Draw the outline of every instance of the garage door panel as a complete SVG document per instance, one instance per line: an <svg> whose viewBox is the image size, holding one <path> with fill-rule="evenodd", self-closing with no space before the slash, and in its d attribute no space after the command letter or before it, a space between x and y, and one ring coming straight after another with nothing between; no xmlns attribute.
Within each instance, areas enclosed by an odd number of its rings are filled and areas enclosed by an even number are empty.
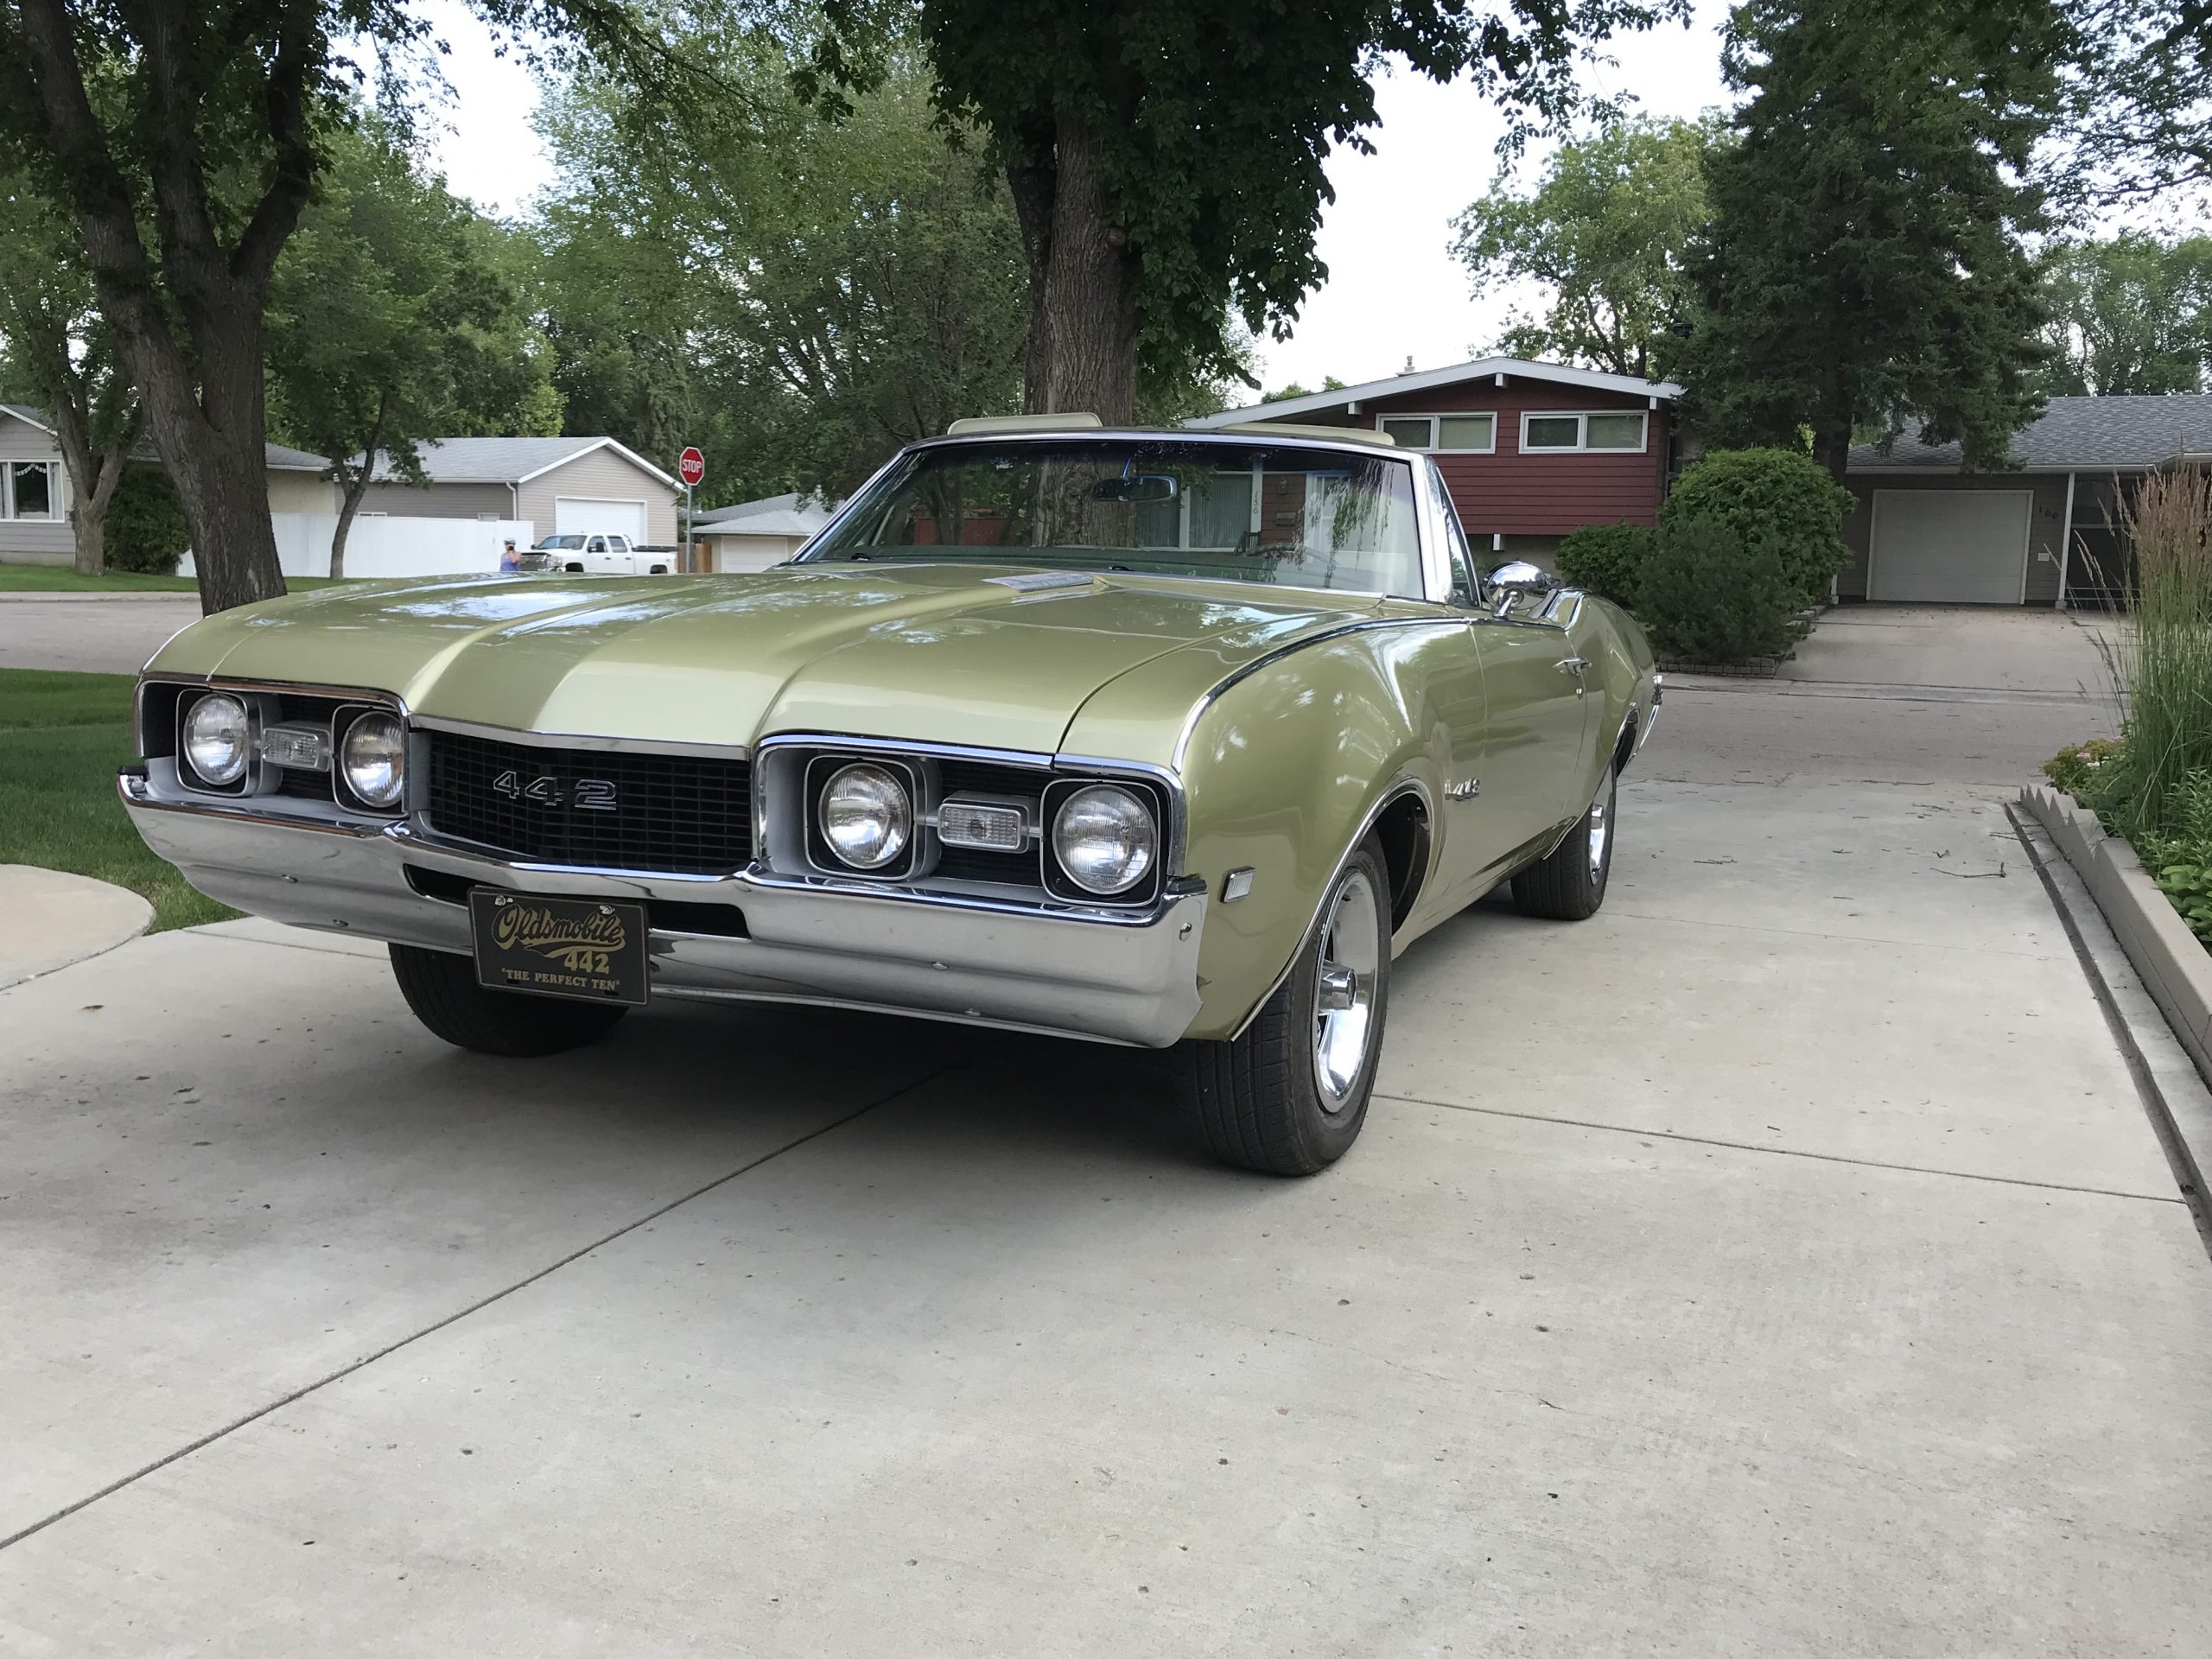
<svg viewBox="0 0 2212 1659"><path fill-rule="evenodd" d="M1869 599L1910 602L2019 604L2024 595L2033 498L2030 491L1878 491L1875 492Z"/></svg>
<svg viewBox="0 0 2212 1659"><path fill-rule="evenodd" d="M646 505L638 501L561 497L556 500L556 533L569 534L617 533L627 536L633 546L646 543Z"/></svg>

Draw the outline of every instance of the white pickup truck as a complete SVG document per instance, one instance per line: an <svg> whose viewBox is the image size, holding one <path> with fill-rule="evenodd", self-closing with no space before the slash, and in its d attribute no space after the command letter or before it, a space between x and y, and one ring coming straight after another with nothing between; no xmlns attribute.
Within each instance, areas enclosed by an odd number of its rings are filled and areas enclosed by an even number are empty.
<svg viewBox="0 0 2212 1659"><path fill-rule="evenodd" d="M544 537L520 556L518 569L524 573L566 572L594 575L665 575L672 569L672 555L666 550L634 549L626 534L597 532L558 534Z"/></svg>

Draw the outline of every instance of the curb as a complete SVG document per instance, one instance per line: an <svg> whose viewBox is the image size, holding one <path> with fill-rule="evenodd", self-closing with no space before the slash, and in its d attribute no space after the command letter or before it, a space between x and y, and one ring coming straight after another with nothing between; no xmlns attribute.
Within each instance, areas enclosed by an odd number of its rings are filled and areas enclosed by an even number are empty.
<svg viewBox="0 0 2212 1659"><path fill-rule="evenodd" d="M0 901L10 917L12 927L0 957L0 991L10 988L106 952L143 935L155 919L152 906L137 893L95 879L29 865L0 864Z"/></svg>
<svg viewBox="0 0 2212 1659"><path fill-rule="evenodd" d="M2212 1027L2212 961L2123 840L2107 834L2094 816L2071 798L2044 785L2024 788L2017 809L2007 809L2116 1033L2183 1188L2212 1249L2212 1088L2208 1088L2207 1033Z"/></svg>

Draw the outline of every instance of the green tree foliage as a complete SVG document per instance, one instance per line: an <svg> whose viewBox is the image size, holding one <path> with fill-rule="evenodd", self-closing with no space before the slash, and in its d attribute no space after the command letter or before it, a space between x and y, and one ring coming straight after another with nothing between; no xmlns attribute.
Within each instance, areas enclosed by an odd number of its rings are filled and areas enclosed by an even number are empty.
<svg viewBox="0 0 2212 1659"><path fill-rule="evenodd" d="M1789 591L1792 609L1823 600L1834 576L1851 563L1841 533L1841 523L1853 506L1852 496L1802 453L1771 448L1709 451L1689 467L1671 491L1660 515L1662 530L1694 524L1715 524L1728 528L1746 548L1757 548L1774 561Z"/></svg>
<svg viewBox="0 0 2212 1659"><path fill-rule="evenodd" d="M72 219L103 315L191 525L203 607L212 611L283 593L266 496L264 313L277 260L314 194L334 130L349 120L360 89L374 81L389 111L408 110L436 55L429 25L402 0L17 0L0 6L0 170L22 170ZM696 99L700 79L627 0L476 0L476 9L545 56L588 49L613 72L674 102Z"/></svg>
<svg viewBox="0 0 2212 1659"><path fill-rule="evenodd" d="M1644 563L1635 608L1662 659L1727 665L1782 655L1790 645L1789 620L1796 601L1777 549L1766 537L1747 537L1729 523L1709 518L1677 515L1662 527Z"/></svg>
<svg viewBox="0 0 2212 1659"><path fill-rule="evenodd" d="M1553 562L1554 572L1570 584L1632 607L1638 601L1643 569L1656 537L1653 527L1619 522L1580 527L1564 537Z"/></svg>
<svg viewBox="0 0 2212 1659"><path fill-rule="evenodd" d="M2053 105L2065 28L2049 0L1749 0L1732 12L1722 60L1729 84L1750 95L1732 119L1737 142L1710 150L1705 169L1713 222L1692 251L1693 330L1662 365L1688 386L1694 419L1721 443L1798 445L1808 433L1813 454L1840 481L1855 431L1897 434L1916 423L1924 442L1962 441L1969 466L2002 465L2012 433L2037 411L2042 310L2021 233L2042 224L2041 193L2021 176Z"/></svg>
<svg viewBox="0 0 2212 1659"><path fill-rule="evenodd" d="M2198 235L2167 243L2141 233L2123 233L2107 241L2059 244L2048 250L2042 261L2043 297L2050 315L2044 335L2054 355L2044 371L2048 389L2055 394L2158 394L2201 391L2212 359L2212 237Z"/></svg>
<svg viewBox="0 0 2212 1659"><path fill-rule="evenodd" d="M1642 118L1618 122L1555 149L1531 188L1524 188L1510 168L1500 169L1487 194L1455 217L1452 251L1467 267L1477 299L1532 281L1543 286L1548 296L1541 314L1515 315L1497 346L1510 356L1579 362L1620 374L1647 375L1653 347L1681 313L1683 264L1688 248L1707 219L1703 162L1719 130L1718 123Z"/></svg>
<svg viewBox="0 0 2212 1659"><path fill-rule="evenodd" d="M342 575L346 535L378 467L398 482L421 483L416 441L435 435L530 435L559 430L559 401L548 377L549 359L515 285L506 278L497 244L505 235L424 172L389 131L372 121L365 129L334 133L319 194L280 260L267 315L272 426L279 440L327 458L342 497L331 554L331 575Z"/></svg>
<svg viewBox="0 0 2212 1659"><path fill-rule="evenodd" d="M1266 0L923 0L920 10L944 109L986 129L1007 175L1023 234L1030 294L1025 401L1033 410L1093 410L1111 423L1134 414L1139 359L1158 369L1192 360L1224 369L1224 300L1251 330L1283 329L1325 271L1313 251L1332 146L1362 147L1376 115L1370 78L1387 53L1440 79L1465 73L1477 89L1507 104L1516 125L1559 120L1580 102L1573 68L1585 44L1684 11L1676 0L1389 0L1385 4L1327 0L1294 8ZM831 13L848 27L873 12L861 0L838 0Z"/></svg>
<svg viewBox="0 0 2212 1659"><path fill-rule="evenodd" d="M745 88L742 118L678 118L605 80L582 79L550 101L543 120L562 175L545 208L543 303L572 430L607 431L666 463L686 442L705 449L713 497L730 500L792 489L842 494L904 442L941 433L953 418L1019 408L1026 273L1006 186L968 135L938 124L925 71L906 56L888 60L878 82L851 95L835 124L799 103L789 86L794 59L728 16L695 42L725 80Z"/></svg>
<svg viewBox="0 0 2212 1659"><path fill-rule="evenodd" d="M2063 137L2048 170L2056 192L2075 207L2150 198L2180 188L2212 184L2212 6L2204 0L2071 0L2075 28L2073 72L2067 79Z"/></svg>
<svg viewBox="0 0 2212 1659"><path fill-rule="evenodd" d="M134 387L118 359L114 334L96 306L92 281L66 218L22 171L0 175L0 352L9 378L48 413L69 480L75 570L96 575L105 569L106 518L140 429L140 408Z"/></svg>

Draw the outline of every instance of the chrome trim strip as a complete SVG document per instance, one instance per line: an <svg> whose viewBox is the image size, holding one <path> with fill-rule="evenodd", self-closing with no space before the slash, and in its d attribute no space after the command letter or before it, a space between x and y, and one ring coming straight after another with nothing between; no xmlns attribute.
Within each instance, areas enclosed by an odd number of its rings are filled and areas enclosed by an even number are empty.
<svg viewBox="0 0 2212 1659"><path fill-rule="evenodd" d="M227 675L219 672L201 675L156 671L141 676L140 688L151 681L225 690L327 698L339 702L377 703L397 710L404 718L410 717L405 699L398 694L378 689L317 683L270 680Z"/></svg>
<svg viewBox="0 0 2212 1659"><path fill-rule="evenodd" d="M883 1004L824 996L687 986L654 986L653 996L690 1001L788 1005L924 1020L976 1028L1037 1035L1122 1047L1142 1048L1144 1045L1122 1038L965 1014L921 1008L891 1008Z"/></svg>
<svg viewBox="0 0 2212 1659"><path fill-rule="evenodd" d="M636 869L615 866L582 866L518 859L487 844L428 832L404 822L377 826L376 832L400 844L450 858L456 858L517 874L702 885L738 880L743 871L690 873Z"/></svg>
<svg viewBox="0 0 2212 1659"><path fill-rule="evenodd" d="M1051 771L1056 757L1047 753L994 749L957 744L862 736L832 733L780 732L760 739L756 752L763 757L772 749L793 745L953 758Z"/></svg>
<svg viewBox="0 0 2212 1659"><path fill-rule="evenodd" d="M1306 929L1303 931L1287 962L1227 1039L1232 1041L1242 1036L1290 976L1320 924L1321 915L1351 860L1383 813L1396 800L1409 793L1417 797L1434 823L1433 805L1424 785L1416 779L1402 778L1387 791L1368 814L1322 887ZM1424 873L1423 885L1433 870L1438 841L1433 833L1429 839L1432 870Z"/></svg>

